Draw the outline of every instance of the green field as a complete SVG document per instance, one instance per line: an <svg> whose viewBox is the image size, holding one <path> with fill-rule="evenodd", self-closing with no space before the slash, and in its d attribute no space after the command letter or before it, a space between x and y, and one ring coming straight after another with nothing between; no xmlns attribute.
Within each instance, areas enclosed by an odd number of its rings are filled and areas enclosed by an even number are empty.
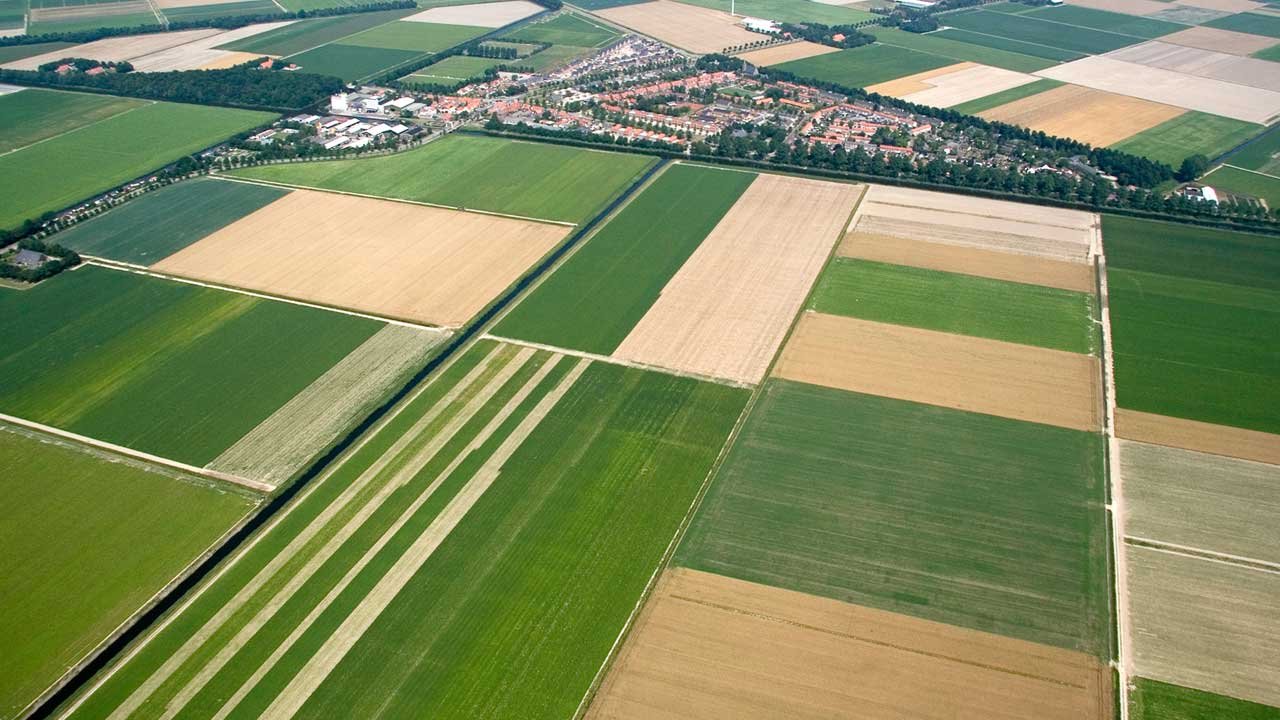
<svg viewBox="0 0 1280 720"><path fill-rule="evenodd" d="M976 114L1027 97L1061 86L1064 82L1046 79L1041 79L1033 82L957 105L951 106L951 110L967 114Z"/></svg>
<svg viewBox="0 0 1280 720"><path fill-rule="evenodd" d="M755 178L754 174L685 165L672 165L495 326L493 332L498 335L602 354L613 352L658 297L664 287Z"/></svg>
<svg viewBox="0 0 1280 720"><path fill-rule="evenodd" d="M724 462L676 555L676 562L691 568L1098 655L1109 654L1108 543L1103 505L1104 447L1100 435L785 381L769 380Z"/></svg>
<svg viewBox="0 0 1280 720"><path fill-rule="evenodd" d="M435 203L575 223L583 223L655 161L648 156L621 154L478 136L452 135L409 152L376 158L268 166L236 171L232 174L274 182Z"/></svg>
<svg viewBox="0 0 1280 720"><path fill-rule="evenodd" d="M187 715L208 717L224 706L233 718L259 717L323 647L334 660L298 710L303 717L570 718L674 535L746 400L746 390L484 342L469 350L287 510L166 626L139 644L139 651L89 696L73 718L105 718L147 680L157 683L132 718L155 718L171 700ZM202 627L212 631L207 642L191 644L191 661L157 672ZM361 612L377 611L355 636L334 632ZM245 588L292 543L290 563L260 576L265 583ZM263 605L289 581L297 583L275 611ZM242 645L234 637L253 621ZM198 669L216 671L197 679Z"/></svg>
<svg viewBox="0 0 1280 720"><path fill-rule="evenodd" d="M77 43L63 42L50 42L48 43L41 43L0 47L0 64L8 63L25 58L74 46Z"/></svg>
<svg viewBox="0 0 1280 720"><path fill-rule="evenodd" d="M1186 29L1186 25L1116 12L1112 12L1071 5L1064 5L1055 7L1046 7L1028 11L1025 16L1053 22L1150 39L1156 38Z"/></svg>
<svg viewBox="0 0 1280 720"><path fill-rule="evenodd" d="M207 464L383 326L367 319L88 265L25 290L0 290L0 378L0 412L199 466Z"/></svg>
<svg viewBox="0 0 1280 720"><path fill-rule="evenodd" d="M426 54L415 51L364 47L334 43L287 57L289 61L298 65L306 72L337 77L349 82L364 80L388 71Z"/></svg>
<svg viewBox="0 0 1280 720"><path fill-rule="evenodd" d="M1130 717L1137 720L1280 720L1280 709L1203 691L1138 677L1133 680L1134 686L1130 693Z"/></svg>
<svg viewBox="0 0 1280 720"><path fill-rule="evenodd" d="M507 40L534 43L546 43L579 47L596 47L606 44L618 37L618 33L609 27L572 13L562 13L549 20L537 22L519 27L503 36Z"/></svg>
<svg viewBox="0 0 1280 720"><path fill-rule="evenodd" d="M1251 57L1276 62L1280 62L1280 45L1274 45L1271 47L1260 50L1252 54Z"/></svg>
<svg viewBox="0 0 1280 720"><path fill-rule="evenodd" d="M1117 402L1123 408L1280 434L1280 362L1280 240L1269 237L1105 216L1102 228L1107 249L1110 304L1114 341Z"/></svg>
<svg viewBox="0 0 1280 720"><path fill-rule="evenodd" d="M1280 207L1280 178L1224 165L1201 178L1201 182L1217 189L1226 190L1234 194L1242 194L1265 200L1268 206L1273 209Z"/></svg>
<svg viewBox="0 0 1280 720"><path fill-rule="evenodd" d="M948 28L929 35L940 39L1007 52L1034 57L1050 61L1048 65L1077 59L1087 56L1083 53L1022 41L1002 36L985 34L956 28Z"/></svg>
<svg viewBox="0 0 1280 720"><path fill-rule="evenodd" d="M1280 161L1276 157L1280 152L1280 125L1274 125L1268 131L1257 138L1244 147L1226 157L1226 162L1239 167L1266 172L1270 174L1280 174Z"/></svg>
<svg viewBox="0 0 1280 720"><path fill-rule="evenodd" d="M1097 54L1107 52L1143 41L1147 37L1107 31L1049 21L1035 17L979 10L963 10L945 15L947 25L977 33L1002 37L1018 41L1086 54Z"/></svg>
<svg viewBox="0 0 1280 720"><path fill-rule="evenodd" d="M181 7L166 8L161 11L169 23L186 22L207 19L251 15L268 15L282 13L280 7L270 0L246 0L242 2L200 5Z"/></svg>
<svg viewBox="0 0 1280 720"><path fill-rule="evenodd" d="M895 28L866 28L881 43L918 51L950 59L956 62L970 61L1021 72L1031 73L1056 64L1053 60L1027 54L989 47L945 37L947 31L924 34L911 33Z"/></svg>
<svg viewBox="0 0 1280 720"><path fill-rule="evenodd" d="M220 46L224 49L284 56L302 52L414 13L414 9L375 12L302 20L271 31Z"/></svg>
<svg viewBox="0 0 1280 720"><path fill-rule="evenodd" d="M1203 23L1207 27L1236 31L1276 38L1280 38L1280 17L1255 13L1246 12L1220 18Z"/></svg>
<svg viewBox="0 0 1280 720"><path fill-rule="evenodd" d="M12 718L106 637L238 521L258 502L246 493L131 461L0 424L0 492L13 512L0 527L0 634L6 649L0 656L0 716Z"/></svg>
<svg viewBox="0 0 1280 720"><path fill-rule="evenodd" d="M838 5L829 5L809 0L735 0L736 12L741 15L772 20L776 22L797 23L813 22L829 25L853 24L879 17L874 14L857 8ZM728 12L731 6L727 0L679 0L686 3Z"/></svg>
<svg viewBox="0 0 1280 720"><path fill-rule="evenodd" d="M823 274L811 298L809 308L825 313L1087 354L1096 352L1095 303L1091 294L938 271L846 258L836 258Z"/></svg>
<svg viewBox="0 0 1280 720"><path fill-rule="evenodd" d="M5 153L83 126L89 125L130 110L146 106L147 101L103 95L96 95L31 88L22 91L0 95L0 125L6 129L0 137L0 153Z"/></svg>
<svg viewBox="0 0 1280 720"><path fill-rule="evenodd" d="M263 112L167 103L150 103L127 112L84 126L77 130L0 157L0 196L6 200L0 207L0 228L8 228L49 211L56 211L158 168L183 156L217 143L232 135L270 121L275 115Z"/></svg>
<svg viewBox="0 0 1280 720"><path fill-rule="evenodd" d="M514 63L523 66L532 67L535 72L543 72L554 69L587 54L591 53L594 49L565 45L553 45L528 57L519 59Z"/></svg>
<svg viewBox="0 0 1280 720"><path fill-rule="evenodd" d="M470 39L491 31L490 28L417 22L395 21L346 37L335 44L392 50L411 51L421 53L442 51Z"/></svg>
<svg viewBox="0 0 1280 720"><path fill-rule="evenodd" d="M56 236L56 242L84 254L133 264L150 265L261 208L289 192L284 189L255 184L199 178L166 187L130 201L124 205L63 231Z"/></svg>
<svg viewBox="0 0 1280 720"><path fill-rule="evenodd" d="M1238 120L1195 111L1188 111L1178 116L1139 133L1111 146L1113 148L1169 164L1176 169L1187 156L1201 153L1210 159L1236 146L1263 130L1263 126Z"/></svg>
<svg viewBox="0 0 1280 720"><path fill-rule="evenodd" d="M863 87L928 70L954 64L952 59L891 45L878 43L788 62L773 66L790 72L800 77L837 83L849 87Z"/></svg>
<svg viewBox="0 0 1280 720"><path fill-rule="evenodd" d="M19 29L24 27L24 23L26 12L28 8L27 0L0 0L0 29Z"/></svg>
<svg viewBox="0 0 1280 720"><path fill-rule="evenodd" d="M504 60L454 55L401 78L404 83L422 82L448 85L482 76L487 69L506 64L521 64L523 60Z"/></svg>
<svg viewBox="0 0 1280 720"><path fill-rule="evenodd" d="M27 32L32 35L89 31L101 28L136 28L144 26L160 26L156 16L152 11L134 14L103 15L52 21L41 21L33 22L28 25Z"/></svg>

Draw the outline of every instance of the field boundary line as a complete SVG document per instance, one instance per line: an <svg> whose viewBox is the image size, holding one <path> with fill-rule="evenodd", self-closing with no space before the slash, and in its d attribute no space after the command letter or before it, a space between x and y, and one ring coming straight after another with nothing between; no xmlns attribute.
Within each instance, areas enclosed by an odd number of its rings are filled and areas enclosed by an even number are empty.
<svg viewBox="0 0 1280 720"><path fill-rule="evenodd" d="M1202 548L1131 535L1124 538L1125 545L1180 555L1191 558L1231 565L1251 570L1273 574L1280 574L1280 562L1269 561L1251 557L1219 552Z"/></svg>
<svg viewBox="0 0 1280 720"><path fill-rule="evenodd" d="M273 4L274 4L283 12L288 12L287 8L286 8L277 0L272 0Z"/></svg>
<svg viewBox="0 0 1280 720"><path fill-rule="evenodd" d="M952 29L1008 41L1012 41L1024 44L1062 52L1072 53L1078 56L1069 60L1057 60L1054 64L1061 64L1078 60L1092 56L1090 54L1035 42L988 33L970 29L947 25L939 28L939 30ZM1016 53L1033 57L1040 57L1038 56L1032 56L1027 53L1020 53L1015 50L1005 50L1008 52ZM920 50L916 52L923 52L927 54L937 54L928 51ZM1040 58L1046 60L1055 60L1052 58ZM999 50L1004 48L990 48ZM946 57L948 56L937 55L940 57Z"/></svg>
<svg viewBox="0 0 1280 720"><path fill-rule="evenodd" d="M578 227L577 223L518 215L451 205L368 194L349 191L329 189L298 184L290 184L252 178L245 178L216 173L216 177L230 181L295 189L300 189L409 204L506 218L530 222L543 223L572 228Z"/></svg>
<svg viewBox="0 0 1280 720"><path fill-rule="evenodd" d="M28 428L118 454L179 470L184 472L238 485L267 494L274 492L277 486L267 483L195 466L93 438L14 416L0 413L0 421Z"/></svg>
<svg viewBox="0 0 1280 720"><path fill-rule="evenodd" d="M724 378L712 377L618 358L608 355L604 355L495 335L485 332L480 338L538 350L542 350L609 364L681 377L737 388L750 389L755 384L746 384Z"/></svg>
<svg viewBox="0 0 1280 720"><path fill-rule="evenodd" d="M19 152L30 148L97 125L101 123L121 116L134 111L157 103L157 101L151 100L143 100L142 104L132 107L127 108L119 112L97 120L89 124L76 127L37 141L21 147L15 148L0 154L0 157ZM137 98L124 98L131 100L137 100Z"/></svg>
<svg viewBox="0 0 1280 720"><path fill-rule="evenodd" d="M275 301L332 312L414 329L446 334L455 328L426 325L357 311L333 306L319 304L276 295L159 272L147 267L127 263L123 263L96 256L84 255L87 264L124 272L128 272L213 289L245 295L261 299Z"/></svg>
<svg viewBox="0 0 1280 720"><path fill-rule="evenodd" d="M1202 179L1210 176L1218 170L1224 167L1230 168L1244 172L1262 176L1271 179L1280 180L1280 176L1274 175L1256 170L1251 169L1238 166L1228 163L1223 163L1202 177Z"/></svg>

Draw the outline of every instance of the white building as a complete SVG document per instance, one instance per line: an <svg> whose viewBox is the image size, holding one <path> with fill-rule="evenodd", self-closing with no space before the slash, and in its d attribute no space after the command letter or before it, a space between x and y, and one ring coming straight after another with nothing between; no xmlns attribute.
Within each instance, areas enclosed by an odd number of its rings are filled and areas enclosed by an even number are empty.
<svg viewBox="0 0 1280 720"><path fill-rule="evenodd" d="M340 113L349 111L349 107L348 96L344 93L331 95L330 104L331 112Z"/></svg>
<svg viewBox="0 0 1280 720"><path fill-rule="evenodd" d="M761 33L774 33L782 31L778 24L772 21L757 18L745 17L741 23L749 30Z"/></svg>
<svg viewBox="0 0 1280 720"><path fill-rule="evenodd" d="M407 97L402 97L385 104L384 107L396 110L404 110L415 102L414 98L406 96Z"/></svg>

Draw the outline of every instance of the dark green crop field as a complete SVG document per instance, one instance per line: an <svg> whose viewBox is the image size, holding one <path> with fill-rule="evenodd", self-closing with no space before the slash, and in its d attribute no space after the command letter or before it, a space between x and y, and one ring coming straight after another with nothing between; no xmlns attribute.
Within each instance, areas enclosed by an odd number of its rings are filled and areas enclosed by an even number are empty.
<svg viewBox="0 0 1280 720"><path fill-rule="evenodd" d="M1042 67L1047 67L1058 63L1077 59L1087 56L1084 53L998 35L987 34L951 27L929 35L941 39L999 51L1033 57L1041 59Z"/></svg>
<svg viewBox="0 0 1280 720"><path fill-rule="evenodd" d="M1280 237L1196 227L1191 225L1141 220L1103 214L1102 225L1108 268L1117 268L1280 291Z"/></svg>
<svg viewBox="0 0 1280 720"><path fill-rule="evenodd" d="M288 57L289 61L298 65L305 72L338 77L349 82L363 80L387 71L427 54L419 51L359 46L346 44L333 43Z"/></svg>
<svg viewBox="0 0 1280 720"><path fill-rule="evenodd" d="M205 465L383 326L372 320L88 265L58 276L27 290L0 290L0 379L0 412L195 465Z"/></svg>
<svg viewBox="0 0 1280 720"><path fill-rule="evenodd" d="M507 40L520 42L543 43L581 47L595 47L603 45L618 37L618 33L610 27L574 14L563 13L547 21L537 22L522 26L503 36Z"/></svg>
<svg viewBox="0 0 1280 720"><path fill-rule="evenodd" d="M1031 73L1053 65L1058 57L1051 59L1043 57L1043 50L1038 46L1032 46L1033 53L1002 49L988 45L951 38L948 34L964 32L949 30L925 34L910 33L896 28L870 27L865 30L874 35L879 43L917 51L950 59L955 62L970 61L1021 72ZM1074 54L1066 54L1070 58L1078 57Z"/></svg>
<svg viewBox="0 0 1280 720"><path fill-rule="evenodd" d="M1280 39L1280 17L1255 13L1245 12L1216 19L1203 23L1205 26L1215 28L1266 36Z"/></svg>
<svg viewBox="0 0 1280 720"><path fill-rule="evenodd" d="M1088 354L1096 351L1095 302L1091 294L938 271L846 258L836 258L823 274L811 299L810 308L820 312Z"/></svg>
<svg viewBox="0 0 1280 720"><path fill-rule="evenodd" d="M1212 159L1238 145L1263 130L1263 126L1238 120L1195 111L1189 111L1110 146L1115 149L1143 156L1168 164L1176 169L1186 157L1195 154L1202 154Z"/></svg>
<svg viewBox="0 0 1280 720"><path fill-rule="evenodd" d="M77 43L63 42L50 42L48 43L40 43L0 47L0 64L11 62L25 58L74 46Z"/></svg>
<svg viewBox="0 0 1280 720"><path fill-rule="evenodd" d="M150 265L257 210L291 191L263 185L200 178L169 186L135 199L122 206L58 233L56 242L84 254L133 264Z"/></svg>
<svg viewBox="0 0 1280 720"><path fill-rule="evenodd" d="M838 83L850 87L862 87L953 64L953 59L896 46L878 43L784 63L773 66L801 77Z"/></svg>
<svg viewBox="0 0 1280 720"><path fill-rule="evenodd" d="M785 381L770 380L718 473L677 553L676 562L687 567L1107 657L1109 651L1108 544L1103 506L1103 441L1100 435Z"/></svg>
<svg viewBox="0 0 1280 720"><path fill-rule="evenodd" d="M335 44L418 52L438 52L480 35L490 32L491 28L420 22L394 21L343 38Z"/></svg>
<svg viewBox="0 0 1280 720"><path fill-rule="evenodd" d="M1280 709L1230 697L1139 677L1134 679L1134 687L1130 694L1130 717L1136 720L1280 720Z"/></svg>
<svg viewBox="0 0 1280 720"><path fill-rule="evenodd" d="M580 223L590 218L655 161L651 157L598 151L486 137L452 135L412 151L384 157L269 166L233 171L235 175L292 185L345 191L505 213L527 217Z"/></svg>
<svg viewBox="0 0 1280 720"><path fill-rule="evenodd" d="M18 92L0 95L0 126L5 129L0 138L0 153L5 153L148 104L147 101L103 95L97 95L31 88Z"/></svg>
<svg viewBox="0 0 1280 720"><path fill-rule="evenodd" d="M754 174L685 165L672 165L494 327L497 335L602 354L612 353L648 310L668 282L755 178Z"/></svg>
<svg viewBox="0 0 1280 720"><path fill-rule="evenodd" d="M0 716L12 717L47 688L246 514L258 502L248 493L204 481L0 424L0 491L10 512L0 531L0 634L6 646L0 662Z"/></svg>
<svg viewBox="0 0 1280 720"><path fill-rule="evenodd" d="M418 11L413 9L354 14L303 20L257 35L220 46L223 49L286 56L301 52L398 19Z"/></svg>
<svg viewBox="0 0 1280 720"><path fill-rule="evenodd" d="M1007 38L1018 41L1086 54L1097 54L1107 52L1143 41L1147 37L1054 22L1022 14L993 13L980 10L964 10L946 15L946 25L977 33Z"/></svg>
<svg viewBox="0 0 1280 720"><path fill-rule="evenodd" d="M1185 25L1156 19L1071 5L1064 5L1055 7L1045 7L1025 12L1023 16L1059 23L1150 39L1187 29Z"/></svg>

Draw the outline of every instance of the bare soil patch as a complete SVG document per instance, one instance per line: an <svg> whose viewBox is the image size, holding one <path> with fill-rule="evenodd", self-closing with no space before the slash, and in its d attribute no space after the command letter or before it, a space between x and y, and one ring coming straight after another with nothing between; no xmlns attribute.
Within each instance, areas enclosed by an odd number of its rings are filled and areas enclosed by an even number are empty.
<svg viewBox="0 0 1280 720"><path fill-rule="evenodd" d="M227 43L236 41L291 24L292 20L280 22L256 24L193 40L193 41L138 57L132 60L136 70L144 72L154 72L187 70L204 67L210 63L218 64L227 62L228 56L236 58L247 56L241 63L261 56L247 53L236 53L216 48ZM219 65L226 68L230 65Z"/></svg>
<svg viewBox="0 0 1280 720"><path fill-rule="evenodd" d="M1111 52L1107 57L1152 67L1264 89L1280 91L1280 64L1264 60L1159 41L1152 41Z"/></svg>
<svg viewBox="0 0 1280 720"><path fill-rule="evenodd" d="M896 264L1091 293L1095 291L1094 269L1091 265L1054 260L1032 256L915 240L892 236L856 232L846 235L837 252L843 256Z"/></svg>
<svg viewBox="0 0 1280 720"><path fill-rule="evenodd" d="M1161 42L1170 43L1212 51L1246 56L1273 46L1280 40L1259 35L1199 26L1160 37Z"/></svg>
<svg viewBox="0 0 1280 720"><path fill-rule="evenodd" d="M1182 114L1182 108L1157 103L1123 95L1072 85L1064 85L979 113L986 119L1011 123L1063 137L1068 137L1099 146L1110 145Z"/></svg>
<svg viewBox="0 0 1280 720"><path fill-rule="evenodd" d="M718 52L728 47L764 40L767 36L749 31L739 24L739 19L726 12L665 0L652 1L600 10L593 13L610 21L688 51L701 54Z"/></svg>
<svg viewBox="0 0 1280 720"><path fill-rule="evenodd" d="M921 72L869 86L865 89L869 92L898 97L930 89L936 86L927 81L972 67L977 65L971 62L959 63Z"/></svg>
<svg viewBox="0 0 1280 720"><path fill-rule="evenodd" d="M454 327L466 322L562 240L570 228L550 224L331 193L297 190L154 265L155 270L379 315Z"/></svg>
<svg viewBox="0 0 1280 720"><path fill-rule="evenodd" d="M658 299L613 353L622 359L746 383L760 381L843 228L862 190L863 186L765 174L758 176L663 290Z"/></svg>
<svg viewBox="0 0 1280 720"><path fill-rule="evenodd" d="M595 720L739 718L897 720L901 718L945 717L952 719L1028 718L1085 720L1105 718L1110 709L1110 681L1104 665L1087 655L678 567L665 572L586 716Z"/></svg>
<svg viewBox="0 0 1280 720"><path fill-rule="evenodd" d="M895 91L878 91L902 98L911 102L934 107L949 107L1010 89L1036 81L1034 76L1005 69L965 62L963 67L953 65L954 71L920 79L920 88L913 90L904 90L902 95Z"/></svg>
<svg viewBox="0 0 1280 720"><path fill-rule="evenodd" d="M525 0L512 0L503 2L485 3L439 7L429 9L404 18L405 21L459 25L496 28L504 26L543 11L543 7Z"/></svg>
<svg viewBox="0 0 1280 720"><path fill-rule="evenodd" d="M1116 435L1126 439L1273 464L1280 464L1280 435L1232 427L1117 408L1116 413Z"/></svg>
<svg viewBox="0 0 1280 720"><path fill-rule="evenodd" d="M839 49L807 41L800 41L753 51L741 54L737 57L758 66L767 66L835 52Z"/></svg>
<svg viewBox="0 0 1280 720"><path fill-rule="evenodd" d="M69 57L79 57L103 61L120 61L129 60L223 33L215 29L198 29L194 30L108 38L15 61L4 65L6 69L35 70L42 64Z"/></svg>
<svg viewBox="0 0 1280 720"><path fill-rule="evenodd" d="M792 335L774 372L779 377L823 386L1088 431L1099 430L1101 423L1101 381L1098 360L1085 355L843 317L806 312Z"/></svg>

